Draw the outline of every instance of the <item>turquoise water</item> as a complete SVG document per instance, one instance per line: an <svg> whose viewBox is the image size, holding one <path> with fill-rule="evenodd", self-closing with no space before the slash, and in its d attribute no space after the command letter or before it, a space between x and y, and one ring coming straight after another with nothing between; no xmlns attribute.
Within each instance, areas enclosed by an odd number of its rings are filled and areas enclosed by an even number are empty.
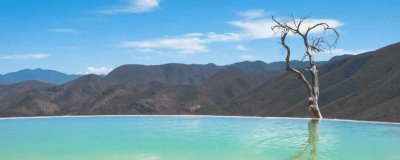
<svg viewBox="0 0 400 160"><path fill-rule="evenodd" d="M400 124L386 124L327 120L317 121L311 121L307 119L253 118L223 117L177 116L107 116L105 117L67 117L45 118L0 119L0 160L11 160L111 160L222 160L309 159L336 159L340 160L349 159L354 160L383 159L387 160L394 159L400 159Z"/></svg>

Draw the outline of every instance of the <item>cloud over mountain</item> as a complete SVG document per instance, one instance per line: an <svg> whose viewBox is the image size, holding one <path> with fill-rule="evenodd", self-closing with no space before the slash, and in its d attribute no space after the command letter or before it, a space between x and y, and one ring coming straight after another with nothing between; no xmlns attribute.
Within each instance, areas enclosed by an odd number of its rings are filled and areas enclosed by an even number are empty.
<svg viewBox="0 0 400 160"><path fill-rule="evenodd" d="M126 14L133 13L138 13L149 12L159 7L160 1L161 0L131 0L128 2L129 3L119 7L114 7L99 11L102 13L109 14L113 14L128 13Z"/></svg>

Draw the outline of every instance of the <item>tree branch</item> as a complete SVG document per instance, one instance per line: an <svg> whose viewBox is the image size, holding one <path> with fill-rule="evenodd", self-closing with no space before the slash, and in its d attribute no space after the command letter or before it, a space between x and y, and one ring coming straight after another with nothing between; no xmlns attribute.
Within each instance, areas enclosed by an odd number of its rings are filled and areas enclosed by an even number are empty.
<svg viewBox="0 0 400 160"><path fill-rule="evenodd" d="M305 38L305 43L304 43L306 47L311 47L311 52L313 51L318 52L322 52L324 51L323 48L324 45L329 47L329 49L330 51L333 46L336 46L338 40L340 36L340 35L336 29L330 27L329 24L322 22L323 23L318 23L311 27L309 27L303 37L304 40ZM328 31L332 31L335 35L335 40L331 43L330 43L322 37L319 37L313 40L314 41L312 45L309 45L308 42L308 34L314 29L318 27L323 27L324 33L325 33Z"/></svg>
<svg viewBox="0 0 400 160"><path fill-rule="evenodd" d="M289 31L286 29L282 34L281 39L281 43L284 47L286 51L286 71L289 71L295 74L298 77L295 79L299 79L303 82L307 89L309 94L312 95L313 95L312 88L310 84L305 77L299 70L295 69L290 66L290 60L291 52L289 47L286 43L286 38Z"/></svg>

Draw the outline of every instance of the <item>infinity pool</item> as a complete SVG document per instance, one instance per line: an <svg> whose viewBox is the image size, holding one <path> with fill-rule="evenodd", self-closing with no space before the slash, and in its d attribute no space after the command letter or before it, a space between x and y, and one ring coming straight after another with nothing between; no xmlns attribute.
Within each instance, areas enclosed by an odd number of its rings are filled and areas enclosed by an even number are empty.
<svg viewBox="0 0 400 160"><path fill-rule="evenodd" d="M11 160L144 160L253 160L314 159L361 160L374 159L381 160L400 159L400 124L390 124L341 121L328 120L314 121L307 119L261 118L226 117L200 116L101 116L97 117L64 117L42 118L0 119L0 160Z"/></svg>

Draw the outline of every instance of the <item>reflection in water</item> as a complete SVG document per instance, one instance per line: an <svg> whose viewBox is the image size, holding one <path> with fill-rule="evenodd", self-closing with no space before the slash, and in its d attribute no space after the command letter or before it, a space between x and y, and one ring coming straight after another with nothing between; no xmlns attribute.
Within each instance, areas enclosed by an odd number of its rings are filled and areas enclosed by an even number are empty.
<svg viewBox="0 0 400 160"><path fill-rule="evenodd" d="M312 160L316 160L317 158L317 152L318 138L318 134L317 127L318 129L319 120L310 120L310 121L308 124L308 139L306 143L303 146L301 150L291 157L290 156L289 160L297 160L303 157L307 150L311 147L310 150L310 155L309 159Z"/></svg>

